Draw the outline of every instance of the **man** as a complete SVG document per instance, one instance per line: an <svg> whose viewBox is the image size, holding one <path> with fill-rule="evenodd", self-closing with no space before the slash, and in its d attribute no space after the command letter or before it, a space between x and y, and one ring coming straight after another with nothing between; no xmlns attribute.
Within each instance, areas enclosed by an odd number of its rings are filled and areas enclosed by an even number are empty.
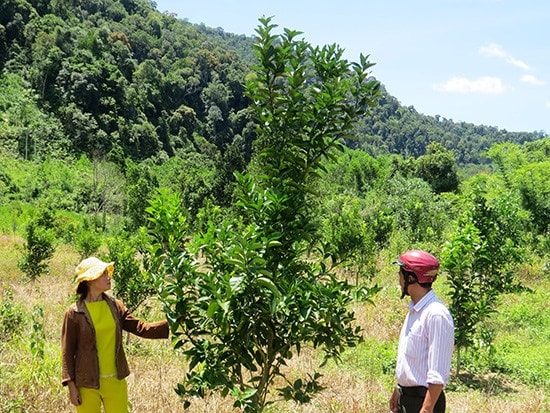
<svg viewBox="0 0 550 413"><path fill-rule="evenodd" d="M397 386L390 399L390 410L395 413L445 413L446 401L443 389L449 379L454 342L454 326L452 318L447 308L435 295L432 289L432 284L436 279L439 266L437 258L427 252L419 250L410 250L401 255L395 263L400 265L399 273L402 298L406 295L410 296L409 310L400 334L396 370Z"/></svg>

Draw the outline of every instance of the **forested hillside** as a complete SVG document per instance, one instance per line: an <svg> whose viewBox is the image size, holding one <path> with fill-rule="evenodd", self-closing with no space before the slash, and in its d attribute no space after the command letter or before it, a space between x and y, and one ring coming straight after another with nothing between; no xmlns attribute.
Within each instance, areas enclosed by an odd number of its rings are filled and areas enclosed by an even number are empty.
<svg viewBox="0 0 550 413"><path fill-rule="evenodd" d="M0 0L0 144L4 151L27 159L86 155L97 158L107 158L121 165L126 157L136 161L151 159L160 162L179 153L194 152L204 155L226 172L241 168L249 160L254 132L247 110L249 102L244 93L244 82L254 60L252 49L253 39L194 24L157 11L154 2L147 0L96 0L86 1ZM374 155L393 153L416 157L425 154L427 145L434 141L453 151L459 164L486 162L483 152L493 143L505 141L520 143L541 138L543 133L512 133L494 128L421 115L411 107L401 106L396 98L384 92L377 108L361 122L349 146L363 149Z"/></svg>
<svg viewBox="0 0 550 413"><path fill-rule="evenodd" d="M152 158L162 160L181 150L208 152L210 147L224 152L233 141L239 142L238 136L247 135L245 109L248 103L243 94L243 81L249 70L248 64L239 53L251 55L251 40L200 27L157 12L149 1L29 2L2 0L1 35L2 100L1 109L4 114L1 133L3 146L14 153L43 157L47 154L108 156L119 163L127 157L137 160Z"/></svg>
<svg viewBox="0 0 550 413"><path fill-rule="evenodd" d="M485 152L490 146L496 143L507 142L521 143L536 140L545 136L545 131L539 131L528 133L508 132L495 127L473 124L465 122L458 122L439 116L426 116L417 112L413 106L402 106L396 98L386 93L379 101L379 105L373 111L373 115L358 125L357 142L353 147L361 148L374 155L388 153L397 153L405 157L417 157L426 153L427 146L432 142L437 142L441 144L447 149L453 151L459 165L487 163L488 159Z"/></svg>

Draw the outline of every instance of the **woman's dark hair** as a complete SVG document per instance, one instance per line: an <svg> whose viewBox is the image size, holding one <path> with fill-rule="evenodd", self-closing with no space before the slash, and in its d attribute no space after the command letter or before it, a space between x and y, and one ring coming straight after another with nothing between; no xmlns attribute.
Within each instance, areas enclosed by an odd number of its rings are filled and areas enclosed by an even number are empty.
<svg viewBox="0 0 550 413"><path fill-rule="evenodd" d="M89 288L88 283L87 281L84 281L80 282L76 290L76 293L80 295L80 299L83 300L85 299L88 293Z"/></svg>

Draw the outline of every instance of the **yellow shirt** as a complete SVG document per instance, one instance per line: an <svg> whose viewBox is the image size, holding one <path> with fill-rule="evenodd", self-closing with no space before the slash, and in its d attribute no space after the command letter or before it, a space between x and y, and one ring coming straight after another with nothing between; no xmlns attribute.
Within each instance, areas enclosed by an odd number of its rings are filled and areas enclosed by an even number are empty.
<svg viewBox="0 0 550 413"><path fill-rule="evenodd" d="M117 372L115 360L115 348L116 326L112 313L107 303L103 300L85 304L91 317L95 331L97 352L99 363L99 372L101 378L116 376Z"/></svg>

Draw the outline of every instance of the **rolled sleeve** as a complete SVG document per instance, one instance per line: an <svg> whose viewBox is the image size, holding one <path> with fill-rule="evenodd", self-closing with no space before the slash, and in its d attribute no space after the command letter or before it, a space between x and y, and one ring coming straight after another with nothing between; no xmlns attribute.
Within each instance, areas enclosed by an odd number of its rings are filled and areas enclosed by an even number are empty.
<svg viewBox="0 0 550 413"><path fill-rule="evenodd" d="M169 338L169 328L167 320L165 320L154 322L145 322L138 319L127 309L121 301L117 300L116 303L121 315L122 329L143 338L156 339Z"/></svg>
<svg viewBox="0 0 550 413"><path fill-rule="evenodd" d="M451 362L454 346L454 325L451 317L443 314L434 314L432 320L430 320L429 347L427 381L428 384L440 384L444 385L448 382L450 375Z"/></svg>

